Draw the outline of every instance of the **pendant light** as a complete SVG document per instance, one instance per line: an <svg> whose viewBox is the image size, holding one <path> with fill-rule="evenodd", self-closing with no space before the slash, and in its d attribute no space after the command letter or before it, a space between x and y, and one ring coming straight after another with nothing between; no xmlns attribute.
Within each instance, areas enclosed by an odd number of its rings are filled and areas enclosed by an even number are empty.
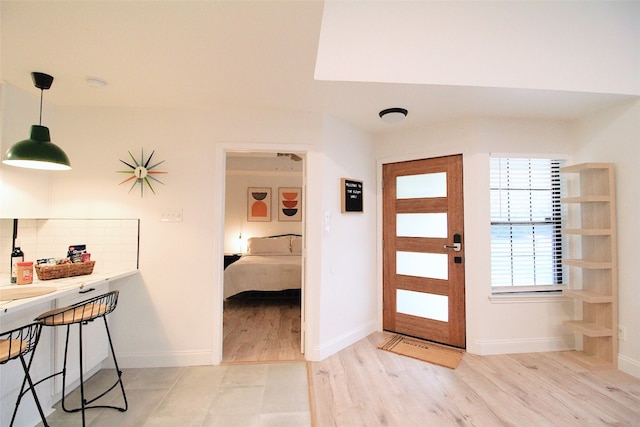
<svg viewBox="0 0 640 427"><path fill-rule="evenodd" d="M35 169L52 170L67 170L71 169L70 162L64 151L51 142L49 130L47 127L41 125L42 121L42 114L43 92L51 87L53 80L53 76L38 72L32 72L32 77L35 87L41 89L40 106L40 121L38 125L32 125L31 130L30 139L20 141L14 144L5 154L3 158L2 163L13 166Z"/></svg>

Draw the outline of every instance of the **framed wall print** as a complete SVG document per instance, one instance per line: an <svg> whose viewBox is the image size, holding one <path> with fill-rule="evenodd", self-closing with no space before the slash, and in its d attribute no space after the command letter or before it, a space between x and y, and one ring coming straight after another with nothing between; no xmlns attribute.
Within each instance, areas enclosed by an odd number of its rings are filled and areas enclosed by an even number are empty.
<svg viewBox="0 0 640 427"><path fill-rule="evenodd" d="M280 187L278 193L278 221L301 221L302 217L301 215L302 209L301 187Z"/></svg>
<svg viewBox="0 0 640 427"><path fill-rule="evenodd" d="M363 213L363 181L344 178L341 178L341 213Z"/></svg>
<svg viewBox="0 0 640 427"><path fill-rule="evenodd" d="M271 222L271 188L265 187L249 187L247 194L247 221L252 222Z"/></svg>

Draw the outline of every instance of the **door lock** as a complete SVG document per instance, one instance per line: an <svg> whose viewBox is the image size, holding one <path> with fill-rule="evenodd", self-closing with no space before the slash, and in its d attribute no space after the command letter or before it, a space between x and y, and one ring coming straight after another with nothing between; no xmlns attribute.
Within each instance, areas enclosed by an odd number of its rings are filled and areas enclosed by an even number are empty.
<svg viewBox="0 0 640 427"><path fill-rule="evenodd" d="M454 243L451 245L444 245L445 250L446 249L452 249L455 251L461 251L461 245L462 243L460 234L454 234Z"/></svg>

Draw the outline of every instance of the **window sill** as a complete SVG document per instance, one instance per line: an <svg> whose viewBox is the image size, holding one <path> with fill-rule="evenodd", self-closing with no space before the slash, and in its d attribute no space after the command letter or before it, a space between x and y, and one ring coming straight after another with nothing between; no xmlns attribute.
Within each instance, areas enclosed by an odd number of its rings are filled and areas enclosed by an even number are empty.
<svg viewBox="0 0 640 427"><path fill-rule="evenodd" d="M561 291L555 291L553 292L526 292L493 294L488 297L491 303L501 304L522 303L543 303L564 302L570 299L564 296Z"/></svg>

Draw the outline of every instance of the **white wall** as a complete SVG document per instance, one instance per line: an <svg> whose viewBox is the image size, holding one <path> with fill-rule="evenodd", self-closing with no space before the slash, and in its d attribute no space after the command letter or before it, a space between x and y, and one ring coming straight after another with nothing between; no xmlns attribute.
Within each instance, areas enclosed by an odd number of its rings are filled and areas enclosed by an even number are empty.
<svg viewBox="0 0 640 427"><path fill-rule="evenodd" d="M640 2L532 1L454 1L448 2L438 1L325 1L315 74L315 78L320 80L377 82L543 89L640 95L640 47Z"/></svg>
<svg viewBox="0 0 640 427"><path fill-rule="evenodd" d="M122 284L119 306L112 316L114 338L123 367L209 364L218 360L221 354L221 302L216 291L222 270L222 233L224 197L224 163L217 161L216 144L222 141L231 146L242 147L244 143L287 151L286 146L304 143L311 147L320 140L322 122L319 117L309 114L290 114L255 111L246 112L175 109L71 108L58 107L56 137L63 142L74 167L72 171L53 176L51 215L65 217L140 217L140 278ZM124 169L118 159L127 159L129 149L136 158L143 147L146 154L156 149L154 159L166 161L158 169L169 173L160 177L165 185L155 185L155 196L146 190L143 199L136 190L128 194L128 184L118 186L123 176L114 171ZM183 214L183 222L160 222L160 214L179 209Z"/></svg>
<svg viewBox="0 0 640 427"><path fill-rule="evenodd" d="M383 135L376 139L376 154L380 181L382 164L392 162L462 153L463 159L466 295L467 327L467 350L472 353L483 354L492 354L560 350L571 348L573 344L573 336L561 326L562 321L572 317L573 307L570 302L561 298L522 298L501 300L491 299L490 260L489 157L491 153L568 155L570 148L570 138L567 124L559 122L546 122L500 119L471 119L441 124L436 126ZM378 283L382 286L381 259L379 254L378 267ZM381 236L381 220L379 220L378 235Z"/></svg>
<svg viewBox="0 0 640 427"><path fill-rule="evenodd" d="M86 218L140 218L140 275L117 284L121 292L118 309L111 315L115 344L123 367L175 366L218 363L222 353L222 255L224 251L224 162L227 150L295 152L306 154L307 180L304 184L306 220L305 310L307 317L307 359L319 360L365 336L376 328L377 317L375 271L375 169L372 143L367 135L341 122L315 114L260 111L219 111L196 109L57 107L54 135L71 159L73 170L48 176L46 213L51 217ZM127 160L130 152L137 158L143 148L147 156L154 149L154 161L165 161L158 169L169 173L159 176L163 184L154 184L156 195L146 190L143 199L136 190L129 193L129 184L119 185L124 176L115 172L126 168L119 160ZM340 215L340 177L362 179L365 183L365 214ZM40 180L26 169L19 184L23 192L39 191ZM182 211L183 222L161 222L163 212ZM330 212L333 227L329 235L323 235L323 212ZM23 209L15 211L17 217L31 217L31 206L22 204Z"/></svg>
<svg viewBox="0 0 640 427"><path fill-rule="evenodd" d="M640 308L640 253L637 248L640 237L639 219L640 213L640 101L635 100L581 119L574 124L573 129L576 162L614 162L616 178L618 263L619 307L619 325L626 328L626 339L619 342L618 364L620 369L640 378Z"/></svg>
<svg viewBox="0 0 640 427"><path fill-rule="evenodd" d="M310 265L309 276L320 277L320 286L309 289L307 300L320 302L318 313L309 313L308 321L318 327L308 329L313 345L307 348L307 355L309 360L321 360L375 331L378 326L378 317L381 309L377 303L378 289L375 278L375 254L376 240L375 229L376 209L374 144L368 135L337 119L325 115L322 154L319 159L312 152L308 174L309 184L307 200L309 204L307 238L309 260L320 260ZM340 200L340 178L362 179L364 188L364 213L342 214Z"/></svg>
<svg viewBox="0 0 640 427"><path fill-rule="evenodd" d="M291 174L286 173L247 171L227 171L226 177L225 200L225 220L224 253L244 253L247 249L246 245L249 238L289 233L302 234L302 221L278 221L278 188L283 187L302 187L302 173ZM247 191L248 187L271 187L271 222L247 222ZM238 239L241 234L242 239Z"/></svg>

